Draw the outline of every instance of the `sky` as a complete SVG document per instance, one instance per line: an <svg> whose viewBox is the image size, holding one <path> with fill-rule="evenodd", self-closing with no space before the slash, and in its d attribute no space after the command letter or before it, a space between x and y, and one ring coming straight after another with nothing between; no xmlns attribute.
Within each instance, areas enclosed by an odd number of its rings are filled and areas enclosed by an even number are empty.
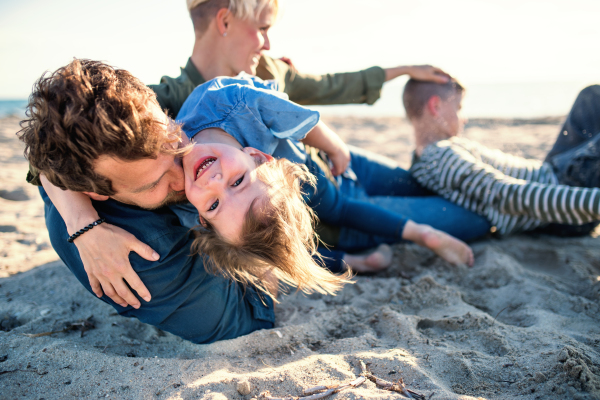
<svg viewBox="0 0 600 400"><path fill-rule="evenodd" d="M271 56L289 56L300 71L310 73L351 71L378 65L385 67L427 63L441 67L473 89L473 109L477 109L482 93L488 98L495 88L501 91L525 82L531 87L525 96L534 97L537 86L549 90L544 101L560 97L566 98L553 105L558 112L569 105L580 88L589 83L600 82L600 0L284 0L282 14L271 32ZM93 2L86 0L0 0L0 99L21 99L27 97L35 80L44 72L67 64L73 57L99 59L128 70L146 83L156 83L162 75L177 76L191 54L193 33L184 0L105 0ZM381 108L391 101L385 97L397 97L404 80L398 80L385 89ZM507 92L504 96L515 97Z"/></svg>

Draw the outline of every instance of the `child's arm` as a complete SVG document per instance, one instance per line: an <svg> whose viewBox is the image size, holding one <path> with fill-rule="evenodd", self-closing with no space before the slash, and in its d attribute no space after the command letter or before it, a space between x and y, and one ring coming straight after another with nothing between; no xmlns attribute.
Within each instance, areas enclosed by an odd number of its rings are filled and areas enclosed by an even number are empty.
<svg viewBox="0 0 600 400"><path fill-rule="evenodd" d="M350 153L346 145L341 138L322 122L320 121L306 136L301 142L308 145L324 151L329 157L333 164L332 173L335 176L342 174L347 168L350 161Z"/></svg>
<svg viewBox="0 0 600 400"><path fill-rule="evenodd" d="M135 308L140 308L140 303L127 286L125 282L148 302L151 298L149 291L132 268L128 257L130 252L134 251L147 260L156 261L160 257L149 246L139 241L133 235L118 227L105 222L84 233L73 242L77 247L93 292L100 298L104 293L116 303L124 307L130 305ZM41 182L50 199L65 222L68 233L72 234L87 225L99 219L99 215L94 208L89 197L83 193L60 189L48 181L42 174Z"/></svg>

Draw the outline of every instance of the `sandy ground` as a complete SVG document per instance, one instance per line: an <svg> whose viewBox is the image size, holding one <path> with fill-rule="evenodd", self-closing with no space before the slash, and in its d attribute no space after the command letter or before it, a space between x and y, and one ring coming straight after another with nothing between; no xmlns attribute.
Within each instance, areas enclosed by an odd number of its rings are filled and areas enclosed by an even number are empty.
<svg viewBox="0 0 600 400"><path fill-rule="evenodd" d="M277 310L277 328L209 345L195 345L132 319L123 318L83 289L51 249L43 220L43 204L34 188L25 183L26 164L17 138L18 119L0 119L0 174L3 183L0 192L0 399L53 399L76 398L153 399L249 399L268 389L274 397L297 396L307 387L348 382L360 375L358 360L362 359L374 375L392 382L402 377L408 388L429 399L522 398L600 399L600 240L594 237L574 238L522 235L503 240L491 239L472 244L477 258L473 269L451 267L430 252L413 245L396 245L393 267L381 274L359 277L337 297L292 295L283 298ZM560 118L532 121L472 120L465 134L486 144L529 157L543 157L558 132ZM350 143L383 153L408 166L412 144L410 127L402 119L386 118L374 119L337 117L324 119ZM369 380L361 386L333 395L335 399L400 399L403 395L382 390ZM250 394L243 395L238 392L242 382L248 382ZM45 336L30 335L66 329L70 330Z"/></svg>

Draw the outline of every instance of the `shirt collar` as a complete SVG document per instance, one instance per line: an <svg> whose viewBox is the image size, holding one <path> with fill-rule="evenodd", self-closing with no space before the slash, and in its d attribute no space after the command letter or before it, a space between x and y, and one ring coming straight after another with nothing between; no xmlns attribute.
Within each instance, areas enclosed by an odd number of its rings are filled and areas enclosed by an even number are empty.
<svg viewBox="0 0 600 400"><path fill-rule="evenodd" d="M184 69L189 78L194 85L195 86L197 86L206 82L206 81L197 69L190 58L189 58L187 63Z"/></svg>

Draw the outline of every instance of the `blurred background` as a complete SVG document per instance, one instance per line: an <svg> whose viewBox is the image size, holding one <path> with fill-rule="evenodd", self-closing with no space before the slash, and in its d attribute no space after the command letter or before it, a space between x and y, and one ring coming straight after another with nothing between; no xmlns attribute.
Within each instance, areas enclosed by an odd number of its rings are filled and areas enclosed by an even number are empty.
<svg viewBox="0 0 600 400"><path fill-rule="evenodd" d="M270 32L272 57L288 56L301 72L312 73L352 71L376 65L386 67L414 64L431 64L444 68L468 87L464 110L467 117L530 118L565 115L579 90L588 84L600 82L600 1L594 0L331 0L283 0L280 18ZM83 0L0 0L0 115L21 112L35 80L45 71L52 71L69 62L73 57L99 59L128 70L148 84L157 83L162 75L178 76L192 51L193 31L184 0L104 0L95 2ZM385 85L382 97L374 106L347 106L317 107L323 114L365 116L403 116L400 95L405 79L398 79Z"/></svg>

